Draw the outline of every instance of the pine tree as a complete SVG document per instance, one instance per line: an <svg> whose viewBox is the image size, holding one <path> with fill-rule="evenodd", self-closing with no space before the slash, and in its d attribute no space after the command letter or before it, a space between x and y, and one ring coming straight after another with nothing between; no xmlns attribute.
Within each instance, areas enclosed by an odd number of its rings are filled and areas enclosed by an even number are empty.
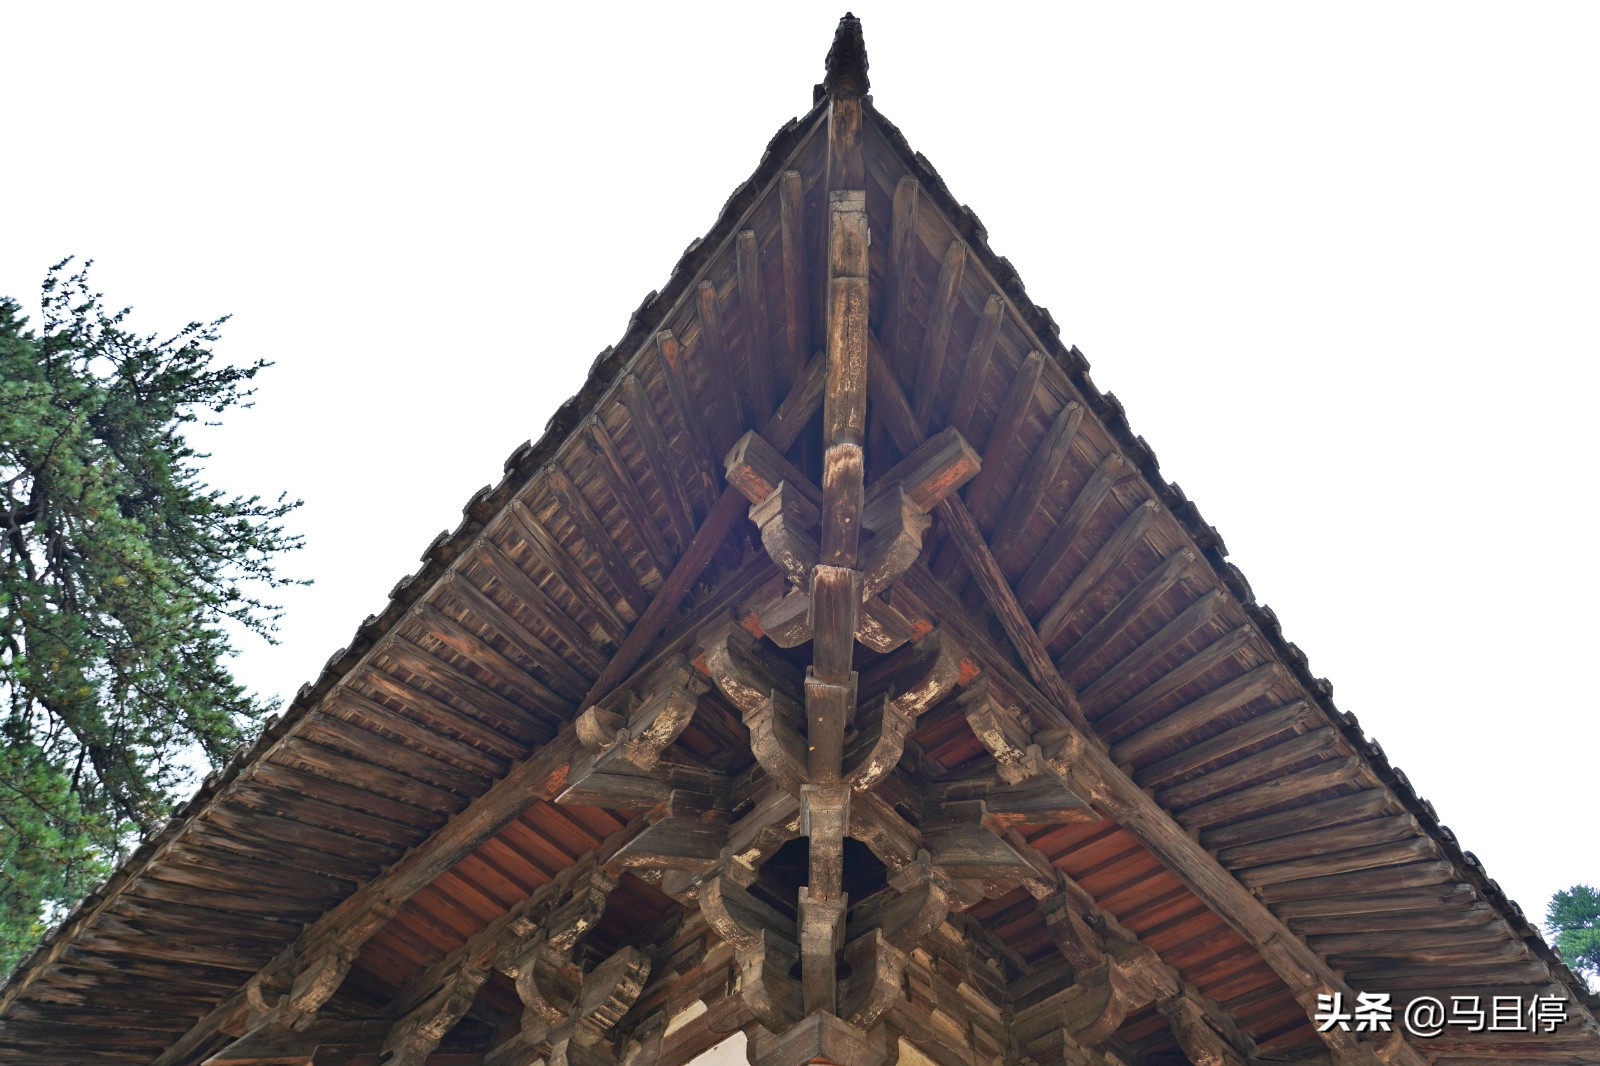
<svg viewBox="0 0 1600 1066"><path fill-rule="evenodd" d="M1578 884L1567 890L1557 892L1548 904L1546 916L1547 931L1570 968L1592 979L1600 978L1600 892L1586 884Z"/></svg>
<svg viewBox="0 0 1600 1066"><path fill-rule="evenodd" d="M253 736L273 706L244 691L229 671L230 623L270 638L279 612L260 597L287 582L274 571L278 555L299 545L281 521L299 502L235 497L207 486L186 429L249 402L251 381L267 362L232 367L216 360L211 349L222 321L191 324L170 339L135 335L126 325L127 310L112 313L68 260L52 268L43 286L42 330L33 333L16 300L0 298L0 698L0 972L8 972L53 917L95 885L131 845L163 823L201 760L218 767Z"/></svg>

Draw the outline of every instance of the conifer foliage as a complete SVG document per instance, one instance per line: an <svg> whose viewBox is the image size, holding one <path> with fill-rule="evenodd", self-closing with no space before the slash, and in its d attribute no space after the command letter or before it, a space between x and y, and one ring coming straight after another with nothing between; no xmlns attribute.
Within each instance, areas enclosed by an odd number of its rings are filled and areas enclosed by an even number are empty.
<svg viewBox="0 0 1600 1066"><path fill-rule="evenodd" d="M269 363L227 366L210 351L222 321L191 324L170 339L136 335L126 327L127 310L110 312L69 259L52 269L43 285L42 324L33 331L16 300L0 297L0 976L9 971L55 916L94 886L129 847L164 823L202 760L218 767L254 735L273 705L246 692L230 673L230 624L271 638L279 610L261 598L286 583L274 570L280 553L299 546L282 522L299 501L236 497L206 485L200 461L185 432L249 401L251 379Z"/></svg>

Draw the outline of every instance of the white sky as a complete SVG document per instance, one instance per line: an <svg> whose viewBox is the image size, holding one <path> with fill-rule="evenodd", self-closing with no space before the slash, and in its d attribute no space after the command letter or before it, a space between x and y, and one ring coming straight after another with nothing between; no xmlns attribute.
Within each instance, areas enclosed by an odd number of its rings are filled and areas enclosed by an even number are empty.
<svg viewBox="0 0 1600 1066"><path fill-rule="evenodd" d="M1312 664L1535 921L1554 890L1600 879L1595 801L1597 572L1583 533L1593 515L1600 274L1600 7L1592 4L899 5L851 0L864 23L877 103L982 218L991 236L1146 436ZM53 4L1 1L0 290L33 304L45 267L70 253L96 259L96 285L150 331L231 312L222 353L275 359L256 402L215 437L214 479L231 491L291 492L307 502L294 521L310 546L285 568L317 583L288 595L281 647L250 646L237 667L246 682L287 697L339 648L513 448L541 427L755 164L779 124L807 110L842 2L542 9L512 4Z"/></svg>

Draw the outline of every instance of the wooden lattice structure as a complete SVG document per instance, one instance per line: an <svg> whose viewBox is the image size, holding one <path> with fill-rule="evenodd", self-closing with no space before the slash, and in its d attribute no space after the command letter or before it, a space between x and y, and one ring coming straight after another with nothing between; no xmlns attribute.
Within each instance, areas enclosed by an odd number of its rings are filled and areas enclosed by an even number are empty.
<svg viewBox="0 0 1600 1066"><path fill-rule="evenodd" d="M678 1066L741 1030L755 1065L1003 1064L1600 1063L1599 1003L1566 968L1286 642L1207 526L1009 268L988 246L982 226L870 103L859 22L842 21L812 111L778 131L758 168L536 442L510 456L504 481L469 500L463 518L267 734L65 921L0 992L0 1062L489 1064L493 1066ZM1465 995L1558 1001L1567 1021L1553 1028L1414 1036L1399 1024L1409 1000ZM1389 995L1393 1031L1317 1030L1318 996Z"/></svg>

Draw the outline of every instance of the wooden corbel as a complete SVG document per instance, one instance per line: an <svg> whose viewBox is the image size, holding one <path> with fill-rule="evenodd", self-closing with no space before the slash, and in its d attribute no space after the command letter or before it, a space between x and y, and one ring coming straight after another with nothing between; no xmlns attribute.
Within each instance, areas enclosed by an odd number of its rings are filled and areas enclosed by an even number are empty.
<svg viewBox="0 0 1600 1066"><path fill-rule="evenodd" d="M456 970L432 996L395 1023L382 1047L384 1066L423 1066L445 1036L469 1010L479 989L488 976L489 968L464 964Z"/></svg>
<svg viewBox="0 0 1600 1066"><path fill-rule="evenodd" d="M620 689L580 713L573 726L584 752L569 772L566 788L556 800L561 803L601 804L625 809L652 806L665 798L673 783L669 777L654 772L662 754L691 722L700 698L709 689L686 658L674 655L635 686Z"/></svg>
<svg viewBox="0 0 1600 1066"><path fill-rule="evenodd" d="M353 964L360 946L334 940L296 960L290 973L257 973L245 986L245 1030L254 1030L271 1025L303 1032L314 1024L321 1009L341 987Z"/></svg>
<svg viewBox="0 0 1600 1066"><path fill-rule="evenodd" d="M1248 1066L1248 1059L1225 1035L1219 1032L1208 1022L1205 1011L1187 995L1180 994L1157 1002L1157 1008L1167 1020L1174 1037L1193 1066Z"/></svg>
<svg viewBox="0 0 1600 1066"><path fill-rule="evenodd" d="M964 653L957 643L938 629L926 635L913 646L914 659L904 671L911 680L902 691L883 694L863 711L855 739L845 753L844 776L856 792L864 792L875 786L899 763L907 736L921 715L944 699L960 680Z"/></svg>
<svg viewBox="0 0 1600 1066"><path fill-rule="evenodd" d="M518 930L521 940L501 963L501 968L513 978L524 1006L523 1031L558 1025L569 1016L581 986L581 973L571 960L578 941L600 920L617 881L608 870L597 866L572 884L569 896L540 920L530 919Z"/></svg>
<svg viewBox="0 0 1600 1066"><path fill-rule="evenodd" d="M881 929L876 928L851 941L845 948L845 958L851 972L839 989L839 1015L851 1025L862 1030L871 1030L902 996L907 959L906 954L891 944Z"/></svg>
<svg viewBox="0 0 1600 1066"><path fill-rule="evenodd" d="M617 1061L616 1050L610 1040L610 1033L642 993L651 968L650 959L634 947L624 947L583 977L580 992L568 1017L552 1032L546 1061L549 1066L613 1066Z"/></svg>
<svg viewBox="0 0 1600 1066"><path fill-rule="evenodd" d="M701 886L698 900L708 924L723 940L733 946L740 976L738 990L757 1022L772 1032L782 1032L804 1014L801 986L790 974L800 960L800 947L790 931L791 923L781 914L726 877L714 877Z"/></svg>
<svg viewBox="0 0 1600 1066"><path fill-rule="evenodd" d="M663 808L651 815L651 824L619 849L611 858L610 865L619 870L628 869L647 879L657 879L670 870L693 875L703 875L716 866L723 853L729 830L725 813L716 807L714 798L706 794L674 789Z"/></svg>

